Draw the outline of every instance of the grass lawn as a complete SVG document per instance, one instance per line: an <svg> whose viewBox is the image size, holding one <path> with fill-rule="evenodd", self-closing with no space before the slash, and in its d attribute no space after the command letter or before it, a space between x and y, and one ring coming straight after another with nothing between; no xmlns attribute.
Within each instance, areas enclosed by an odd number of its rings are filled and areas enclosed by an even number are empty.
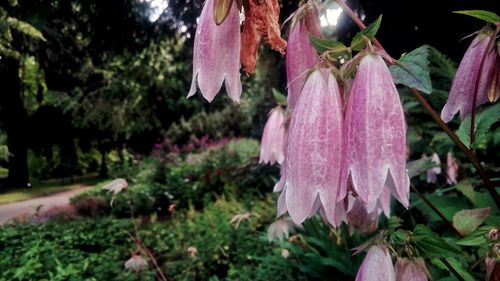
<svg viewBox="0 0 500 281"><path fill-rule="evenodd" d="M40 197L73 189L80 187L84 184L89 185L95 184L98 180L95 175L89 176L78 177L73 183L63 183L60 179L54 180L50 180L43 183L33 183L32 188L0 189L0 204L6 204L21 201L28 200L36 197Z"/></svg>

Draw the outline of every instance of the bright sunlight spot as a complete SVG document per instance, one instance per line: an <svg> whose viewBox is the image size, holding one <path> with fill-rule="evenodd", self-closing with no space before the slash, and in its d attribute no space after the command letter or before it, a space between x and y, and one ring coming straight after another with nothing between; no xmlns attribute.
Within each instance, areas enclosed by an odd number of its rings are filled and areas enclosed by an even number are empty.
<svg viewBox="0 0 500 281"><path fill-rule="evenodd" d="M342 8L338 7L340 8L328 9L326 9L326 13L320 17L320 22L322 27L331 26L336 26L339 18L342 13Z"/></svg>
<svg viewBox="0 0 500 281"><path fill-rule="evenodd" d="M153 22L157 20L168 6L168 0L141 0L144 2L148 3L150 7L149 18L150 21Z"/></svg>

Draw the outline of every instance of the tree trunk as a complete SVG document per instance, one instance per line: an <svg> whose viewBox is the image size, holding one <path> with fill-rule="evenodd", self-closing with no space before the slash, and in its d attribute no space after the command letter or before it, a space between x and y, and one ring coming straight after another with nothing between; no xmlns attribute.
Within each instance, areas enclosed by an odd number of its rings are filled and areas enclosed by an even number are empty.
<svg viewBox="0 0 500 281"><path fill-rule="evenodd" d="M8 167L9 171L7 183L9 187L25 187L30 186L27 159L27 152L28 142L27 127L28 123L27 112L24 106L20 91L21 82L18 74L19 66L19 60L7 57L3 57L0 61L0 85L2 85L2 92L0 95L0 121L4 128L7 135L7 144L9 152Z"/></svg>

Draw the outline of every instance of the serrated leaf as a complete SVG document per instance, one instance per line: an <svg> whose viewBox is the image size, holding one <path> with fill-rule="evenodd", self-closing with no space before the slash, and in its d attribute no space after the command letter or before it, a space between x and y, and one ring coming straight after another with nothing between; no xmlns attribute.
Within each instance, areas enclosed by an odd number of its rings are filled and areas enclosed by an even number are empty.
<svg viewBox="0 0 500 281"><path fill-rule="evenodd" d="M309 40L309 41L314 48L315 48L317 52L321 54L327 51L331 52L339 56L341 55L350 53L349 49L342 43L335 40L329 39L325 39L317 37L310 33L308 34Z"/></svg>
<svg viewBox="0 0 500 281"><path fill-rule="evenodd" d="M467 180L462 180L464 181L461 181L455 185L455 188L459 191L467 198L473 203L476 204L476 198L474 188L471 183Z"/></svg>
<svg viewBox="0 0 500 281"><path fill-rule="evenodd" d="M235 0L214 0L213 14L216 25L221 25L228 16L232 7L233 1Z"/></svg>
<svg viewBox="0 0 500 281"><path fill-rule="evenodd" d="M476 143L486 136L493 124L500 122L500 103L497 103L488 107L481 111L476 114L475 123L475 129L474 127ZM457 135L466 146L470 146L470 136L471 116L469 115L462 121L459 128L456 132Z"/></svg>
<svg viewBox="0 0 500 281"><path fill-rule="evenodd" d="M367 47L364 37L368 38L371 41L373 41L377 32L379 30L382 18L381 14L374 22L369 25L364 29L357 33L352 40L350 46L352 50L359 51L360 51Z"/></svg>
<svg viewBox="0 0 500 281"><path fill-rule="evenodd" d="M24 34L38 40L46 41L46 40L41 32L36 28L30 24L26 22L16 19L17 18L7 17L7 22L11 28L15 29Z"/></svg>
<svg viewBox="0 0 500 281"><path fill-rule="evenodd" d="M396 84L401 84L428 94L432 93L432 86L430 76L428 56L429 54L429 46L424 45L406 54L403 54L399 60L394 65L390 66L390 71Z"/></svg>
<svg viewBox="0 0 500 281"><path fill-rule="evenodd" d="M495 24L499 22L500 22L500 17L496 14L492 12L483 10L463 10L461 11L454 11L454 13L466 15L480 19L489 23Z"/></svg>
<svg viewBox="0 0 500 281"><path fill-rule="evenodd" d="M419 175L425 172L430 169L439 166L432 162L432 161L431 157L427 157L425 158L424 158L408 162L406 166L408 171L408 176L411 178L415 176Z"/></svg>
<svg viewBox="0 0 500 281"><path fill-rule="evenodd" d="M465 235L469 234L476 230L488 216L490 212L490 208L483 208L479 209L462 210L457 212L453 218L453 224L456 229L461 233Z"/></svg>
<svg viewBox="0 0 500 281"><path fill-rule="evenodd" d="M272 90L273 96L277 104L281 105L286 106L288 101L287 102L287 97L274 88Z"/></svg>
<svg viewBox="0 0 500 281"><path fill-rule="evenodd" d="M477 246L486 245L487 241L488 241L486 237L488 234L494 227L490 226L483 226L476 229L476 230L465 237L455 242L456 244L464 246Z"/></svg>
<svg viewBox="0 0 500 281"><path fill-rule="evenodd" d="M427 227L423 225L417 225L414 229L410 241L415 247L418 251L421 256L426 258L457 257L462 257L463 255L461 251L456 247L449 244L443 239L436 234Z"/></svg>

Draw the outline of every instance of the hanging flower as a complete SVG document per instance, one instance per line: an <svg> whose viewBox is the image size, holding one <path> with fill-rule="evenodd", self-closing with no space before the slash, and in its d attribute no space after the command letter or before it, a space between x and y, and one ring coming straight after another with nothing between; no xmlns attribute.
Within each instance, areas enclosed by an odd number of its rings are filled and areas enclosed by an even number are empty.
<svg viewBox="0 0 500 281"><path fill-rule="evenodd" d="M220 90L224 81L227 93L232 100L239 102L242 89L240 77L240 62L239 58L240 50L240 35L239 12L234 2L229 13L229 14L222 24L216 26L213 13L214 0L207 0L202 11L196 32L193 51L193 74L191 88L187 97L193 96L196 92L198 85L203 96L207 101L211 102Z"/></svg>
<svg viewBox="0 0 500 281"><path fill-rule="evenodd" d="M283 239L288 238L290 234L291 233L295 232L296 227L297 227L289 217L284 217L279 219L278 219L270 225L269 225L267 233L268 238L269 242L276 241L283 241Z"/></svg>
<svg viewBox="0 0 500 281"><path fill-rule="evenodd" d="M476 89L476 83L478 87L476 101L476 106L486 103L488 100L487 88L489 79L494 67L496 58L498 56L493 48L486 50L492 39L493 31L488 27L480 31L471 44L465 54L459 66L454 78L447 102L444 107L441 113L441 118L446 122L450 122L458 111L460 111L460 116L462 120L471 113L474 99L474 93ZM485 57L484 63L481 69L481 61Z"/></svg>
<svg viewBox="0 0 500 281"><path fill-rule="evenodd" d="M124 265L125 269L130 270L135 272L139 272L147 268L148 266L148 264L146 260L141 256L133 253L130 259L126 261Z"/></svg>
<svg viewBox="0 0 500 281"><path fill-rule="evenodd" d="M394 269L390 255L388 251L385 247L381 246L372 246L369 250L362 263L357 273L355 281L396 281Z"/></svg>
<svg viewBox="0 0 500 281"><path fill-rule="evenodd" d="M127 189L128 185L127 181L125 179L119 178L118 178L109 183L104 186L103 185L103 189L107 190L112 193L113 193L112 198L110 204L112 208L112 206L117 194Z"/></svg>
<svg viewBox="0 0 500 281"><path fill-rule="evenodd" d="M369 213L364 203L360 199L353 196L354 195L348 194L348 202L349 202L346 214L350 233L353 234L355 230L359 231L361 233L368 233L372 232L376 230L378 225L379 216L381 212L380 208L375 208Z"/></svg>
<svg viewBox="0 0 500 281"><path fill-rule="evenodd" d="M366 54L361 60L350 94L345 115L344 136L344 148L346 155L346 161L342 183L346 182L350 174L355 191L365 204L370 205L377 201L388 187L394 197L407 207L409 203L409 180L406 168L406 127L403 109L391 75L385 63L379 55L371 54ZM346 191L345 187L342 187L340 199Z"/></svg>
<svg viewBox="0 0 500 281"><path fill-rule="evenodd" d="M437 166L427 170L427 183L436 183L437 181L437 175L441 173L441 162L439 156L435 153L433 153L431 160L433 163L437 165Z"/></svg>
<svg viewBox="0 0 500 281"><path fill-rule="evenodd" d="M493 69L488 80L487 95L490 102L496 102L500 97L500 42L497 42L495 61Z"/></svg>
<svg viewBox="0 0 500 281"><path fill-rule="evenodd" d="M447 166L446 171L447 183L451 185L457 183L458 169L459 169L458 164L452 152L450 150L447 155Z"/></svg>
<svg viewBox="0 0 500 281"><path fill-rule="evenodd" d="M318 61L318 55L316 51L310 44L308 34L310 33L317 37L321 37L319 17L319 13L316 1L312 0L299 8L291 24L288 40L286 59L286 66L288 94L288 107L293 109L297 101L307 76L307 70L313 67Z"/></svg>
<svg viewBox="0 0 500 281"><path fill-rule="evenodd" d="M286 131L285 124L286 120L284 112L279 105L269 113L269 117L264 128L261 143L260 158L259 163L268 163L272 165L276 163L282 164L284 160L286 135Z"/></svg>
<svg viewBox="0 0 500 281"><path fill-rule="evenodd" d="M306 218L311 216L319 209L329 222L336 227L341 223L341 215L337 212L343 212L342 208L337 208L337 195L340 184L342 161L342 117L341 101L337 82L330 70L322 68L314 71L306 81L291 117L287 142L285 161L282 170L282 179L275 190L283 190L278 203L278 213L287 210L293 221L297 224L302 223Z"/></svg>
<svg viewBox="0 0 500 281"><path fill-rule="evenodd" d="M396 276L396 281L426 281L431 279L430 276L431 276L426 267L425 262L422 258L418 258L413 260L411 260L404 258L402 258L397 260L394 268Z"/></svg>
<svg viewBox="0 0 500 281"><path fill-rule="evenodd" d="M247 74L253 74L254 72L258 56L258 49L262 38L269 44L272 49L278 51L283 55L287 44L287 42L281 38L280 32L279 19L280 8L277 0L249 0L243 2L245 17L243 24L243 30L241 36L241 61Z"/></svg>

